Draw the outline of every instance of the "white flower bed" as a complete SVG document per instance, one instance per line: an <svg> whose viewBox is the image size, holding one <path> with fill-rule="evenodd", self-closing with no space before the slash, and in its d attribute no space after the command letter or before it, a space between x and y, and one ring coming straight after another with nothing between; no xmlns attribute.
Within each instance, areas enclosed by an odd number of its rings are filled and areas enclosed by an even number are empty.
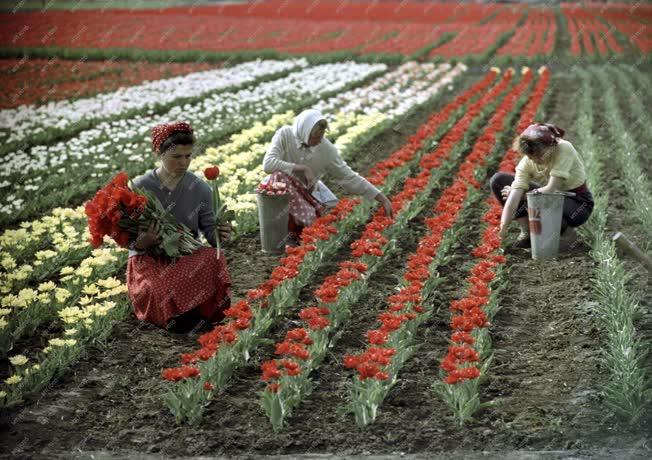
<svg viewBox="0 0 652 460"><path fill-rule="evenodd" d="M350 62L315 66L292 73L283 78L263 83L253 89L245 89L232 93L221 93L210 96L199 103L175 107L163 115L140 115L132 118L100 123L97 127L82 132L70 140L49 146L36 146L28 152L20 151L8 153L0 167L0 185L5 185L0 191L0 216L11 216L23 210L30 203L24 199L32 197L36 186L41 194L71 186L61 182L66 176L75 178L78 183L96 182L98 187L114 173L128 165L141 172L151 164L150 131L156 124L178 120L190 122L201 145L202 139L232 130L233 125L244 127L258 120L269 118L275 113L326 93L340 89L386 69L385 64L361 64Z"/></svg>
<svg viewBox="0 0 652 460"><path fill-rule="evenodd" d="M451 84L454 79L468 68L463 64L457 64L454 68L448 63L437 64L409 61L396 69L376 79L372 85L356 88L341 95L319 103L316 107L324 113L332 114L334 108L338 107L339 111L347 113L351 112L369 114L376 112L380 112L390 116L395 116L404 114L413 106L424 102L440 91L442 86Z"/></svg>
<svg viewBox="0 0 652 460"><path fill-rule="evenodd" d="M9 143L24 140L50 129L65 130L79 121L99 120L114 117L132 110L141 110L172 102L181 98L197 97L217 90L240 86L261 77L297 68L307 67L308 63L305 59L280 61L272 60L247 62L233 67L199 72L177 77L147 82L139 85L121 88L116 91L76 100L62 100L39 106L27 105L0 111L0 130L10 130L0 132L0 140Z"/></svg>

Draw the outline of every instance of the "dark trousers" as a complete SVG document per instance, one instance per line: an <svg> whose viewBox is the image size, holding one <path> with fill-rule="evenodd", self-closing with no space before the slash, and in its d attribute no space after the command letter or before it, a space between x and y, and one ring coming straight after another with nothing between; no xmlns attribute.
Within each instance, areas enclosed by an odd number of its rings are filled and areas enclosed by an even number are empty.
<svg viewBox="0 0 652 460"><path fill-rule="evenodd" d="M562 229L569 227L578 227L587 221L592 212L594 204L592 194L587 190L580 192L576 192L575 197L565 197L563 206ZM501 194L501 190L506 186L511 186L515 175L498 171L490 180L490 186L493 193L503 206L506 201ZM525 193L513 217L515 219L527 216L527 202ZM535 183L530 183L528 191L535 189L541 186Z"/></svg>

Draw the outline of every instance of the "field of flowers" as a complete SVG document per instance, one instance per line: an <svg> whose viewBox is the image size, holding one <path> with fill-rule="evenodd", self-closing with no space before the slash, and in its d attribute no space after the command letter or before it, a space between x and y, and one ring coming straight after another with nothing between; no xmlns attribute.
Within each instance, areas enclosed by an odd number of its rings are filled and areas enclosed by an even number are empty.
<svg viewBox="0 0 652 460"><path fill-rule="evenodd" d="M327 0L308 2L289 2L281 0L269 0L252 3L167 8L152 14L146 10L88 10L0 13L2 54L14 56L27 51L32 55L96 58L116 56L137 59L148 57L155 60L244 59L299 55L318 60L356 57L393 62L405 58L462 59L475 62L495 55L527 60L548 56L554 51L562 56L644 54L651 51L652 33L649 29L652 7L645 3L608 5L566 3L557 8L527 7L521 4L488 4L466 3L455 8L445 3L409 1L396 5L368 1L338 2ZM565 34L570 34L570 42L563 38Z"/></svg>
<svg viewBox="0 0 652 460"><path fill-rule="evenodd" d="M8 458L89 458L96 454L182 456L325 453L339 455L490 451L498 455L550 450L565 456L605 454L612 458L646 458L652 421L649 344L652 336L648 271L610 239L615 230L624 232L649 255L652 223L650 54L652 9L649 5L562 4L556 8L506 4L450 4L431 2L270 2L166 8L152 10L82 9L0 13L0 70L7 90L0 97L0 424ZM149 140L152 125L177 120L190 122L199 141L189 170L202 178L204 169L218 165L221 198L234 213L232 242L224 248L233 284L233 300L222 323L204 333L174 334L136 320L126 287L127 250L107 238L101 248L93 248L83 204L122 170L133 179L158 165ZM535 120L556 123L581 154L595 202L594 214L557 258L545 264L531 259L529 253L514 251L499 236L501 206L490 193L488 181L495 171L513 172L520 157L512 148L513 138ZM261 253L255 188L265 176L261 163L274 133L307 107L321 109L330 123L327 135L345 161L387 195L394 214L335 188L340 202L303 231L300 244L278 256Z"/></svg>

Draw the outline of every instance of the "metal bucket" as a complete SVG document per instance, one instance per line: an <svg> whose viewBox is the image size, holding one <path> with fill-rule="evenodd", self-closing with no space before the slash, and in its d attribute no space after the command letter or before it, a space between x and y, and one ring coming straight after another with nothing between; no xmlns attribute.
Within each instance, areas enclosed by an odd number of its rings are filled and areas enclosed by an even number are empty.
<svg viewBox="0 0 652 460"><path fill-rule="evenodd" d="M289 205L289 195L268 195L257 193L257 198L259 222L261 246L263 251L269 253L278 254L284 251L288 233Z"/></svg>
<svg viewBox="0 0 652 460"><path fill-rule="evenodd" d="M566 196L574 196L573 192L557 192L551 193L527 192L527 198L532 258L536 260L553 258L558 254L563 210L563 204Z"/></svg>

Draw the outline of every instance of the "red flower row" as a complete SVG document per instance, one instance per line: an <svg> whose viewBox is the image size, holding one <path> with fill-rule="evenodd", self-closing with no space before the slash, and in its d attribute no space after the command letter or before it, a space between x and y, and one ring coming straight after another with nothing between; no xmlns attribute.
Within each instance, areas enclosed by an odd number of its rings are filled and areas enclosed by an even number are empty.
<svg viewBox="0 0 652 460"><path fill-rule="evenodd" d="M351 244L352 256L356 258L360 258L366 255L379 257L383 255L382 247L388 242L381 233L395 221L384 215L384 210L380 208L365 228L360 238L355 242ZM423 191L427 186L432 174L429 170L423 170L415 177L406 179L403 189L392 198L391 202L394 213L399 213L418 193ZM380 329L369 332L368 336L370 340L380 344L384 343L388 334L400 328L403 322L414 319L416 315L412 312L403 314L383 313L378 318L382 325ZM330 276L316 292L318 298L324 302L334 302L337 298L336 293L343 287L351 283L333 283ZM418 266L413 272L407 274L408 279L414 279L417 288L421 289L421 282L429 276L428 270ZM425 156L420 165L433 165L427 159L436 158L440 161L448 156L452 149L444 150L440 149ZM495 97L501 90L503 83L510 79L512 75L507 75L501 83L487 94ZM368 364L363 358L359 367L362 372L361 376L369 376ZM486 103L486 98L481 98L469 108L468 113L475 113L474 108ZM453 129L462 129L466 124L466 115ZM319 293L329 289L332 295L327 298L320 298ZM334 278L342 277L343 269Z"/></svg>
<svg viewBox="0 0 652 460"><path fill-rule="evenodd" d="M430 276L428 267L434 259L445 232L455 224L467 195L469 185L479 188L481 184L474 179L474 170L485 163L484 157L492 148L491 142L495 142L494 133L502 124L510 109L531 82L531 74L516 86L495 111L489 125L478 138L471 151L461 166L456 179L442 194L434 206L435 216L425 220L429 230L429 234L422 238L415 253L408 257L407 268L404 278L408 283L397 293L388 297L389 308L377 317L382 327L366 332L368 342L372 345L386 345L391 333L400 329L404 323L416 319L418 314L424 312L423 307L419 305L424 284ZM372 377L382 380L386 379L387 372L378 367L378 373L371 375L368 371L368 351L355 356L347 355L344 359L345 368L357 368L360 380ZM448 133L440 144L448 146L447 151L439 152L435 159L424 157L421 163L429 165L446 157L455 146L454 139L463 139L460 135L455 136ZM511 81L512 73L507 72L500 84L487 94L495 98L505 88L504 83ZM477 113L474 109L476 104L486 105L491 100L483 96L467 112ZM471 122L463 119L453 129L465 130ZM478 279L487 279L486 273L477 272ZM389 358L385 363L371 362L372 366L390 364ZM480 323L481 317L475 320Z"/></svg>
<svg viewBox="0 0 652 460"><path fill-rule="evenodd" d="M509 86L513 76L513 69L508 69L504 74L498 85L494 86L490 91L484 94L466 110L464 115L446 135L441 139L437 148L429 154L421 158L420 165L425 171L440 167L452 151L452 148L462 140L476 118L482 111L486 104L493 100Z"/></svg>
<svg viewBox="0 0 652 460"><path fill-rule="evenodd" d="M369 378L374 378L378 380L387 380L390 375L386 372L381 370L382 367L388 365L391 361L391 357L395 355L396 350L392 348L370 347L366 352L356 356L352 356L348 355L344 357L344 367L351 369L357 369L360 381Z"/></svg>
<svg viewBox="0 0 652 460"><path fill-rule="evenodd" d="M503 206L491 196L488 201L489 208L482 220L488 224L482 236L480 244L472 251L472 255L480 260L473 266L467 279L469 286L466 297L451 302L450 309L454 313L450 326L452 331L451 340L453 344L449 349L440 366L447 374L446 383L454 384L479 377L481 372L476 365L480 358L473 346L475 342L471 332L489 325L487 316L483 308L489 301L491 292L490 283L496 278L496 270L507 260L499 253L500 241L498 233ZM522 111L517 127L519 132L531 123L544 95L549 79L549 72L545 68ZM512 172L515 164L516 152L508 149L501 163L501 169L511 167Z"/></svg>
<svg viewBox="0 0 652 460"><path fill-rule="evenodd" d="M131 10L128 15L119 10L23 13L18 17L0 14L0 18L6 26L0 32L0 41L19 47L56 46L70 48L123 48L228 51L275 49L282 52L301 53L314 53L350 50L362 53L381 52L394 52L410 54L436 44L444 32L463 31L464 38L445 48L441 55L477 54L486 50L505 31L511 29L525 10L521 8L516 12L498 5L466 5L452 13L443 5L432 4L426 7L420 2L403 2L399 9L386 8L373 2L361 3L345 3L335 9L328 3L293 6L300 2L273 2L260 2L256 5L227 5L216 8L171 8L153 15L150 11ZM146 33L145 26L164 32L155 36ZM481 20L498 13L488 24L477 24ZM486 38L472 41L472 36Z"/></svg>
<svg viewBox="0 0 652 460"><path fill-rule="evenodd" d="M443 123L450 118L454 111L466 104L469 100L487 89L494 81L496 77L496 73L488 71L484 78L460 95L453 101L436 113L429 117L428 121L420 127L415 134L410 137L404 146L395 152L388 158L380 162L370 170L368 177L369 182L375 185L382 184L391 171L411 160L422 147L424 141L434 135Z"/></svg>
<svg viewBox="0 0 652 460"><path fill-rule="evenodd" d="M576 5L566 5L561 7L566 19L571 40L570 49L571 55L582 55L581 45L583 45L585 54L592 55L596 53L593 42L596 44L598 53L602 55L609 55L610 49L615 53L622 53L623 49L614 38L611 28L601 21L596 13L590 8L585 9L581 8ZM643 26L639 22L639 27Z"/></svg>
<svg viewBox="0 0 652 460"><path fill-rule="evenodd" d="M505 34L515 29L527 7L463 4L452 10L445 4L414 2L402 2L399 8L388 8L376 2L344 2L333 8L330 2L289 2L280 0L215 7L169 8L164 11L130 10L127 15L121 10L52 11L15 14L0 14L0 20L5 26L0 31L0 40L15 47L112 48L221 51L264 50L272 49L293 53L316 53L348 50L358 53L399 53L408 55L435 45L445 33L458 32L452 40L431 50L430 56L453 57L484 54ZM628 8L624 4L582 8L562 6L571 34L586 27L585 46L591 46L591 36L601 47L604 39L614 52L622 52L607 24L601 24L599 16L606 19L644 52L650 51L650 34L645 28L652 15L649 7ZM554 45L556 30L550 9L540 15L546 16L545 29L535 10L529 9L527 20L518 28L509 46L515 48L510 54L518 52L529 55L545 53ZM146 29L161 30L161 34L148 34ZM520 39L523 47L516 45ZM534 28L536 35L529 35Z"/></svg>
<svg viewBox="0 0 652 460"><path fill-rule="evenodd" d="M315 241L329 239L331 235L337 232L334 222L343 220L352 211L358 200L342 199L330 213L317 219L313 225L304 229L302 233L302 245L296 248L286 247L287 256L281 259L278 267L273 270L269 280L257 287L248 291L246 300L238 302L235 307L227 311L227 317L235 316L226 323L199 337L200 349L194 352L183 354L181 359L184 364L210 359L217 351L221 343L231 344L237 340L238 332L245 324L242 314L251 319L251 306L263 308L267 307L267 299L278 285L296 276L306 255L316 250ZM465 104L470 98L486 89L495 78L495 72L488 72L483 79L443 108L440 113L429 118L428 122L420 128L416 134L410 137L405 146L392 154L389 159L381 161L372 168L369 179L377 186L382 185L393 170L409 162L416 154L422 146L423 141L436 132L454 111ZM366 271L366 265L356 261L347 261L340 264L344 271L341 276L348 278L354 270L361 274ZM331 291L326 289L319 292L318 297L332 295ZM328 284L334 283L332 278ZM236 310L241 313L235 314ZM250 321L246 320L248 326Z"/></svg>
<svg viewBox="0 0 652 460"><path fill-rule="evenodd" d="M195 377L199 376L200 373L198 368L190 366L183 366L179 368L166 369L163 373L164 378L171 381L178 381L184 379Z"/></svg>
<svg viewBox="0 0 652 460"><path fill-rule="evenodd" d="M538 55L549 55L553 51L556 34L556 18L553 10L529 10L527 19L524 24L498 52L498 56L520 56L524 55L532 57Z"/></svg>
<svg viewBox="0 0 652 460"><path fill-rule="evenodd" d="M648 4L637 4L637 8L632 8L631 5L621 4L623 5L609 5L609 8L603 8L603 5L593 7L601 17L608 21L609 28L613 27L621 33L621 36L628 37L631 43L637 47L641 53L647 53L652 52L652 33L648 25L652 17L652 7ZM613 44L613 35L609 33L606 38L610 48L616 50L617 43Z"/></svg>
<svg viewBox="0 0 652 460"><path fill-rule="evenodd" d="M481 55L485 53L505 34L514 29L515 25L523 15L523 11L517 11L509 9L503 9L489 21L472 27L459 29L460 31L452 40L442 46L436 48L431 51L430 57L441 56L449 58L470 55Z"/></svg>
<svg viewBox="0 0 652 460"><path fill-rule="evenodd" d="M297 247L286 247L287 256L281 259L279 265L271 272L270 279L255 288L248 291L246 298L225 311L226 322L218 326L211 331L201 335L198 339L201 349L190 353L182 354L181 359L183 364L194 363L200 360L205 361L214 356L221 344L231 344L237 341L239 332L250 328L253 315L252 307L265 308L269 305L267 299L279 285L297 276L302 262L307 254L316 250L316 246L305 241L325 240L329 238L334 228L332 224L343 219L350 214L356 204L356 200L343 199L338 204L328 215L320 217L309 227L303 231L309 238L303 238L303 244ZM165 369L164 378L166 374L170 369Z"/></svg>
<svg viewBox="0 0 652 460"><path fill-rule="evenodd" d="M320 287L315 290L315 297L325 304L331 304L336 302L341 289L349 285L366 271L366 266L360 259L366 255L370 256L379 257L383 255L383 246L388 242L381 233L395 221L384 214L384 209L379 208L358 239L351 244L352 254L353 259L340 264L340 270L335 274L326 278ZM402 191L393 196L391 202L394 213L399 212L407 202L427 186L431 174L428 170L424 170L415 177L406 179ZM420 131L409 139L408 144L399 151L401 156L393 156L392 160L381 163L384 168L393 168L400 167L412 158L420 148L426 137L424 133L433 133L437 130L435 126ZM324 307L324 311L318 316L312 315L319 307L311 307L302 311L299 316L306 324L308 328L313 330L322 329L330 324L328 308ZM474 92L485 86L494 79L495 74L491 72L479 85L475 85ZM387 318L387 329L395 326L404 318ZM427 123L439 126L442 120L434 117ZM376 171L383 180L387 176L380 173L381 169L377 166ZM461 105L468 97L453 101ZM483 103L483 97L472 106ZM455 109L447 107L449 113ZM279 388L274 384L273 391ZM406 155L407 151L411 151L411 155Z"/></svg>

